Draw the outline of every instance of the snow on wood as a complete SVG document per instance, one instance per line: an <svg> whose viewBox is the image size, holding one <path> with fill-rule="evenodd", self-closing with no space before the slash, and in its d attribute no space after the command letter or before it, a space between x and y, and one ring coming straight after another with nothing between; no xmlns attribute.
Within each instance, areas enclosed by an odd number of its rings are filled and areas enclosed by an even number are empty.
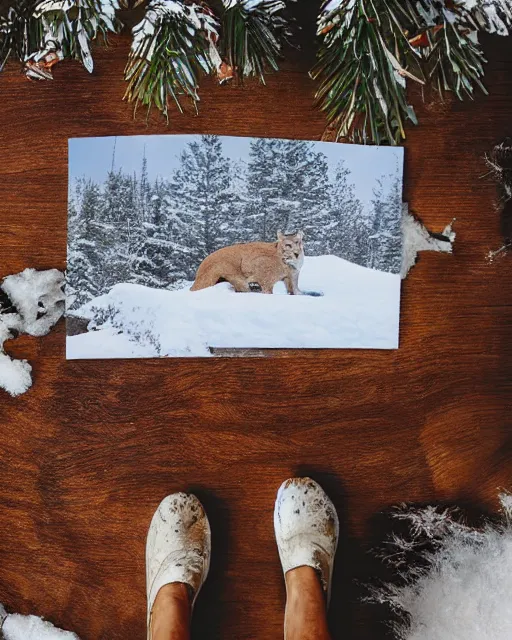
<svg viewBox="0 0 512 640"><path fill-rule="evenodd" d="M457 513L448 509L403 507L395 513L402 522L400 532L404 531L404 521L408 525L406 534L397 535L387 541L385 557L391 570L400 575L400 579L373 589L372 600L390 607L400 618L393 623L396 640L433 640L462 638L466 640L509 640L512 636L512 620L510 598L512 587L512 499L510 495L501 495L500 499L502 507L502 519L498 524L489 522L477 530L461 522Z"/></svg>
<svg viewBox="0 0 512 640"><path fill-rule="evenodd" d="M423 224L408 212L407 204L403 206L402 226L403 239L402 252L402 260L401 277L405 278L418 259L418 253L421 251L434 251L448 253L452 253L452 249L456 236L452 229L452 225L455 219L448 225L445 228L441 234L434 234L427 229Z"/></svg>
<svg viewBox="0 0 512 640"><path fill-rule="evenodd" d="M33 336L45 336L63 314L65 298L62 288L64 284L64 275L56 269L41 271L26 268L23 272L6 277L3 281L1 288L8 296L16 308L22 320L21 331Z"/></svg>
<svg viewBox="0 0 512 640"><path fill-rule="evenodd" d="M51 623L33 615L25 616L17 614L5 615L3 626L0 625L3 639L8 640L79 640L78 636L71 632L61 630L57 628ZM2 617L2 612L3 608L0 604L0 620Z"/></svg>
<svg viewBox="0 0 512 640"><path fill-rule="evenodd" d="M3 352L3 342L11 337L11 333L5 333L2 337L1 319L0 321L0 388L2 388L14 397L24 393L32 386L31 372L32 368L26 360L15 360L11 358Z"/></svg>
<svg viewBox="0 0 512 640"><path fill-rule="evenodd" d="M55 269L44 271L38 271L34 269L27 269L20 273L6 277L1 284L0 289L10 302L8 308L2 308L0 303L0 386L13 396L19 395L27 391L32 385L30 364L24 360L14 360L4 352L4 342L13 338L16 334L25 333L34 336L42 336L47 334L64 313L64 294L62 288L64 284L64 277L62 273Z"/></svg>

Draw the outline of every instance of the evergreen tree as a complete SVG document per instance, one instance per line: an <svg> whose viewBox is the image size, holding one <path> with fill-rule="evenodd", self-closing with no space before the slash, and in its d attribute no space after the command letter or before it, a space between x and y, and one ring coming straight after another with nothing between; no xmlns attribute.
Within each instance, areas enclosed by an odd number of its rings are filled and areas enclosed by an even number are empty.
<svg viewBox="0 0 512 640"><path fill-rule="evenodd" d="M276 228L273 209L279 193L279 186L276 182L274 170L279 153L278 147L280 141L275 139L253 139L250 144L248 169L247 174L247 187L249 198L249 203L246 209L245 221L250 231L250 240L274 241Z"/></svg>
<svg viewBox="0 0 512 640"><path fill-rule="evenodd" d="M324 155L314 151L312 143L286 140L264 140L256 139L251 142L248 169L248 191L251 201L247 213L247 222L252 224L253 238L268 241L275 240L278 230L289 232L299 229L303 229L308 238L308 247L315 252L321 247L321 227L327 223L329 215L328 182L328 172L327 161Z"/></svg>
<svg viewBox="0 0 512 640"><path fill-rule="evenodd" d="M336 255L345 259L363 266L367 266L370 253L369 238L370 222L361 201L355 196L355 186L350 180L351 171L345 166L345 161L341 161L336 168L334 183L331 188L331 212L327 223L323 228L323 253Z"/></svg>
<svg viewBox="0 0 512 640"><path fill-rule="evenodd" d="M241 161L229 162L229 183L228 192L224 208L225 214L223 219L219 224L218 229L217 244L220 246L227 246L238 243L248 242L253 240L252 230L251 226L247 221L247 213L250 200L247 191L247 169L245 163Z"/></svg>
<svg viewBox="0 0 512 640"><path fill-rule="evenodd" d="M372 202L374 214L369 236L370 250L370 267L399 274L401 266L402 247L401 224L402 192L400 178L391 175L378 181L378 185L375 189Z"/></svg>
<svg viewBox="0 0 512 640"><path fill-rule="evenodd" d="M146 156L144 151L141 169L141 174L139 182L138 195L138 201L137 205L138 209L138 218L143 222L147 221L149 215L151 203L151 187L148 175L148 165Z"/></svg>
<svg viewBox="0 0 512 640"><path fill-rule="evenodd" d="M103 205L99 218L99 224L103 232L103 237L105 269L108 273L109 287L117 283L130 281L132 266L141 238L143 222L139 208L138 185L136 178L125 174L120 170L111 170L108 175L104 186L103 197Z"/></svg>
<svg viewBox="0 0 512 640"><path fill-rule="evenodd" d="M330 187L328 173L328 164L325 155L315 151L312 143L304 142L284 141L284 152L287 159L288 173L284 176L287 189L287 197L292 206L286 213L286 222L282 225L290 231L301 229L305 232L308 255L321 255L327 253L325 246L325 241L328 237L331 214L329 193Z"/></svg>
<svg viewBox="0 0 512 640"><path fill-rule="evenodd" d="M197 267L205 257L223 245L223 232L220 225L229 215L233 200L230 190L230 162L223 154L221 141L218 136L201 136L200 142L191 142L180 156L180 166L169 182L167 218L172 240L175 244L175 256L178 268L186 272L188 279L193 279Z"/></svg>
<svg viewBox="0 0 512 640"><path fill-rule="evenodd" d="M148 209L145 220L142 224L141 242L137 248L135 258L133 262L133 282L156 288L166 288L178 278L183 276L177 269L174 246L171 236L172 223L167 215L168 211L168 185L161 179L157 179L150 190Z"/></svg>
<svg viewBox="0 0 512 640"><path fill-rule="evenodd" d="M91 180L78 180L75 186L74 194L70 196L69 214L67 279L68 285L68 295L73 296L74 300L72 307L77 308L86 302L104 292L105 282L105 272L103 266L102 243L102 234L101 229L97 223L97 213L101 210L102 198L99 186Z"/></svg>

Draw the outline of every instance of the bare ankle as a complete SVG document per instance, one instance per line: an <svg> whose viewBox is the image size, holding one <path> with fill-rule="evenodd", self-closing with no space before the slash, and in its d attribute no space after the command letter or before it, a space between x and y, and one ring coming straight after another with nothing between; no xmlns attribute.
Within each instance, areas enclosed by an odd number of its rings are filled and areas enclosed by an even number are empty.
<svg viewBox="0 0 512 640"><path fill-rule="evenodd" d="M158 591L153 607L153 611L156 606L161 606L173 603L181 603L190 605L191 599L188 585L178 582L165 585Z"/></svg>
<svg viewBox="0 0 512 640"><path fill-rule="evenodd" d="M325 596L320 579L315 569L308 566L301 566L287 572L285 576L287 591L287 599L285 621L285 640L329 640L329 634L327 626Z"/></svg>
<svg viewBox="0 0 512 640"><path fill-rule="evenodd" d="M311 590L315 591L319 588L321 591L322 589L320 578L316 570L309 566L300 566L286 573L285 578L288 594L294 595L298 592L302 592Z"/></svg>
<svg viewBox="0 0 512 640"><path fill-rule="evenodd" d="M160 589L156 597L151 613L151 640L188 640L189 636L189 632L191 609L191 595L188 586L183 583L172 583L164 586Z"/></svg>

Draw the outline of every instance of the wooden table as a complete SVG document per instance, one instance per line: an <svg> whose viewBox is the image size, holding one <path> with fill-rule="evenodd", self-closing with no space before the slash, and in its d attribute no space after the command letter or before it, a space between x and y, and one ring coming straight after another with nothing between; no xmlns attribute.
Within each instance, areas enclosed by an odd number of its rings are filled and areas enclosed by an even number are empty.
<svg viewBox="0 0 512 640"><path fill-rule="evenodd" d="M495 185L485 178L483 155L510 130L512 102L512 50L510 40L487 36L484 44L490 60L486 80L492 96L423 107L416 98L421 126L408 129L405 198L431 229L439 231L456 215L455 255L425 254L404 283L400 350L393 352L363 351L316 352L266 359L240 359L65 362L63 322L46 339L20 339L9 346L11 354L29 359L34 368L34 389L15 400L0 394L0 599L10 610L41 615L78 633L82 640L120 640L145 637L144 539L152 513L163 495L180 489L197 491L212 520L214 553L211 575L197 606L196 638L276 639L281 636L284 587L273 536L272 513L276 487L291 474L310 474L322 482L339 507L342 529L331 615L334 636L343 640L386 637L377 611L355 601L361 592L352 579L365 579L377 569L365 550L392 526L379 512L400 501L462 503L476 510L496 510L498 489L512 486L512 441L510 433L512 283L510 255L488 265L485 253L500 246L499 219L495 211ZM172 115L169 128L155 112L148 124L121 100L129 39L121 36L95 54L96 72L90 77L76 62L57 65L54 82L29 84L14 65L1 75L0 277L29 267L66 267L67 137L164 133L206 133L319 139L324 129L323 117L311 107L314 85L306 75L315 54L310 48L291 55L283 73L268 78L268 86L220 87L205 81L199 117ZM310 38L314 26L311 21L304 32Z"/></svg>

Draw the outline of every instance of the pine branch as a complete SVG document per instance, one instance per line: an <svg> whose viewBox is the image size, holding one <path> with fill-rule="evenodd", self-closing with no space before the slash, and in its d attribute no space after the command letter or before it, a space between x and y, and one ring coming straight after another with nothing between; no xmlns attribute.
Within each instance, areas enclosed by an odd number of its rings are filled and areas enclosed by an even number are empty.
<svg viewBox="0 0 512 640"><path fill-rule="evenodd" d="M322 38L317 63L311 72L312 77L321 81L316 96L317 102L326 113L329 123L335 124L337 139L344 138L357 142L373 141L378 144L385 141L395 144L405 136L405 120L417 121L414 110L406 101L406 77L423 84L423 79L407 70L407 61L417 55L408 41L407 34L418 25L417 16L407 3L396 0L327 0L323 5L318 24L318 33Z"/></svg>
<svg viewBox="0 0 512 640"><path fill-rule="evenodd" d="M12 2L5 15L0 18L0 71L3 69L8 59L12 56L20 60L24 60L38 47L42 37L42 27L39 21L35 19L33 14L36 3L36 0L19 0L16 2Z"/></svg>
<svg viewBox="0 0 512 640"><path fill-rule="evenodd" d="M418 47L419 61L428 80L442 97L446 91L454 92L458 98L473 97L475 85L487 94L487 91L481 80L484 74L484 65L486 61L476 36L477 25L473 17L462 4L453 4L450 9L442 5L433 6L431 0L422 0L418 5L420 14L425 20L425 29L410 42Z"/></svg>
<svg viewBox="0 0 512 640"><path fill-rule="evenodd" d="M58 51L60 59L65 58L79 59L91 74L94 65L91 50L91 42L101 35L106 42L108 32L115 32L119 30L120 23L116 20L115 12L119 7L118 0L43 0L37 3L34 12L34 17L41 21L44 34L44 42L40 44L39 51L30 56L30 60L37 64L47 56L50 51ZM48 64L39 64L39 68L44 71ZM51 58L53 63L58 60Z"/></svg>
<svg viewBox="0 0 512 640"><path fill-rule="evenodd" d="M509 0L480 0L476 3L471 3L470 11L479 29L482 29L490 33L496 33L502 36L509 35L512 30L512 6Z"/></svg>
<svg viewBox="0 0 512 640"><path fill-rule="evenodd" d="M286 7L284 0L223 0L224 6L222 50L227 66L226 73L220 76L221 82L232 77L235 72L242 82L245 77L252 76L259 77L261 82L265 83L264 75L267 70L278 71L282 47L282 39L288 35L288 23L282 14Z"/></svg>
<svg viewBox="0 0 512 640"><path fill-rule="evenodd" d="M190 98L196 107L199 100L197 91L200 74L211 72L216 65L216 51L215 44L218 38L217 21L207 6L201 3L187 4L181 0L152 0L149 4L144 18L133 30L134 38L130 55L125 71L125 78L128 83L124 98L138 106L142 104L148 107L148 112L154 104L168 119L168 104L170 97L175 102L179 110L184 111L180 102L181 95Z"/></svg>
<svg viewBox="0 0 512 640"><path fill-rule="evenodd" d="M278 71L283 41L290 34L285 16L286 0L218 0L223 6L223 39L219 42L218 23L211 10L200 0L10 0L2 4L7 10L0 18L0 72L9 58L15 57L24 63L28 78L52 78L52 66L67 56L80 60L89 71L94 70L90 44L96 38L118 30L120 25L116 18L116 9L146 5L145 17L133 30L134 40L125 72L127 87L125 98L136 105L157 106L167 117L170 98L182 109L180 101L184 95L197 106L199 76L215 71L221 83L236 76L242 81L252 75L264 82L266 71ZM407 120L416 123L416 116L406 97L406 80L430 84L442 95L451 90L460 100L472 96L477 88L487 93L483 82L485 58L477 39L480 30L506 35L512 31L512 4L509 0L324 0L318 22L320 45L317 62L310 75L320 82L316 97L337 137L359 142L397 143L404 138Z"/></svg>
<svg viewBox="0 0 512 640"><path fill-rule="evenodd" d="M318 22L318 30L321 40L317 63L311 73L312 77L321 80L316 99L326 113L330 127L335 127L337 137L359 142L388 142L395 144L405 137L405 124L407 120L417 123L414 111L406 100L406 79L429 84L443 96L448 90L460 98L473 97L476 87L487 94L483 81L485 58L477 39L477 31L483 29L505 35L512 27L512 7L508 0L482 0L476 4L469 0L325 0Z"/></svg>

